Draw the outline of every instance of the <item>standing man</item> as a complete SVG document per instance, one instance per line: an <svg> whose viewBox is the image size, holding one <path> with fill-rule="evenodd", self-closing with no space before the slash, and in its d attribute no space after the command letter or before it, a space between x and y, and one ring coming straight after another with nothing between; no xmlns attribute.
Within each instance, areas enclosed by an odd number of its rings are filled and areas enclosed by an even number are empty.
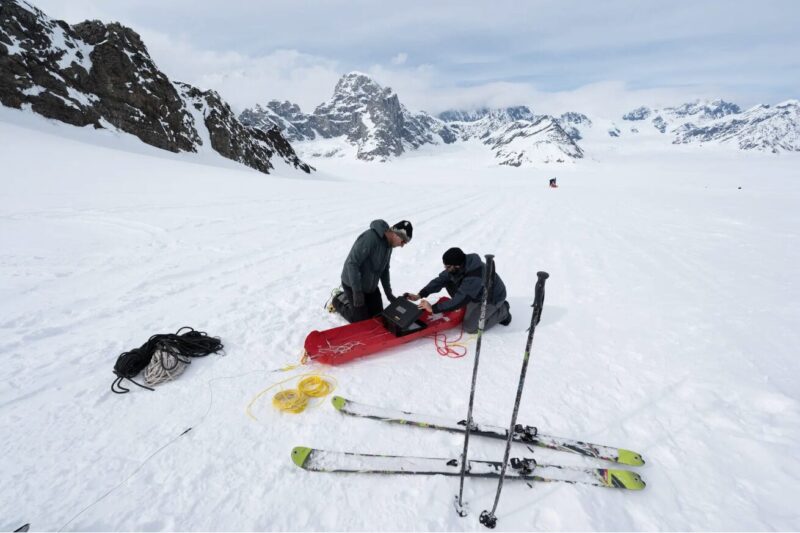
<svg viewBox="0 0 800 533"><path fill-rule="evenodd" d="M407 298L414 301L424 298L445 288L451 297L450 300L432 305L423 299L418 306L432 313L448 312L466 306L463 324L465 332L477 333L484 288L484 274L486 266L477 253L466 254L459 248L454 247L447 250L443 255L444 270L417 294L406 294ZM505 326L509 325L511 321L510 307L506 299L506 288L499 275L495 271L492 283L492 290L487 300L485 323L485 331L498 323Z"/></svg>
<svg viewBox="0 0 800 533"><path fill-rule="evenodd" d="M390 274L390 261L393 248L402 247L411 240L413 229L409 221L403 220L390 227L384 220L376 220L371 223L369 228L356 239L345 261L341 276L343 292L332 299L333 308L351 323L371 318L381 313L384 307L378 285L379 280L387 298L391 303L396 299L391 290Z"/></svg>

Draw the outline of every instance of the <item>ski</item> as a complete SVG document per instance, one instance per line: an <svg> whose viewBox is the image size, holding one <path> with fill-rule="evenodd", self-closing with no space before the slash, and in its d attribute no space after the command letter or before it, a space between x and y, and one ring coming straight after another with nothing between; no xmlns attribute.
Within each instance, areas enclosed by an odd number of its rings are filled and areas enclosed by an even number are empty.
<svg viewBox="0 0 800 533"><path fill-rule="evenodd" d="M630 466L642 466L645 462L640 454L629 450L584 442L572 439L541 434L535 427L518 425L515 428L513 439L515 441L561 451L569 452ZM334 407L340 412L348 415L427 428L443 430L460 433L465 431L466 421L454 422L444 418L418 414L359 403L336 395L332 400ZM474 423L469 432L475 435L506 440L508 436L508 428Z"/></svg>
<svg viewBox="0 0 800 533"><path fill-rule="evenodd" d="M461 476L461 465L459 459L380 455L330 451L296 446L291 453L293 462L298 466L308 471L335 473L358 473ZM510 459L506 478L520 481L537 482L558 482L633 490L641 490L645 488L645 483L637 473L622 469L588 468L556 465L538 464L531 458ZM469 460L465 469L465 476L472 477L498 478L502 467L502 462Z"/></svg>

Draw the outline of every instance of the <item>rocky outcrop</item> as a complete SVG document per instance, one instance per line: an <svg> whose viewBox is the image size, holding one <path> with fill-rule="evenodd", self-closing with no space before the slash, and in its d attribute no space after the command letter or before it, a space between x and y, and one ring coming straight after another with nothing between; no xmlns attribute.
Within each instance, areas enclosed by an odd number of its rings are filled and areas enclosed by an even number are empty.
<svg viewBox="0 0 800 533"><path fill-rule="evenodd" d="M573 112L566 112L560 116L557 120L558 123L567 134L572 141L577 141L583 138L581 131L582 130L592 127L592 121L584 114Z"/></svg>
<svg viewBox="0 0 800 533"><path fill-rule="evenodd" d="M561 163L583 157L583 152L568 132L564 130L559 119L546 115L536 116L527 106L516 106L500 109L491 109L485 108L474 111L451 110L440 114L439 119L447 120L446 125L455 132L461 140L478 139L491 148L499 164L513 166L534 165L540 163ZM564 119L580 122L583 115L575 114Z"/></svg>
<svg viewBox="0 0 800 533"><path fill-rule="evenodd" d="M384 161L425 144L448 143L456 139L441 121L425 113L414 114L401 104L397 94L389 88L383 88L365 74L353 72L342 77L337 84L331 99L321 104L310 114L304 114L296 104L274 101L245 110L239 118L245 124L262 129L276 127L293 141L307 141L317 139L343 138L356 147L356 155L359 159Z"/></svg>
<svg viewBox="0 0 800 533"><path fill-rule="evenodd" d="M309 116L305 115L297 104L293 104L287 101L281 102L274 100L267 103L264 107L257 105L252 109L247 109L239 115L239 120L246 125L266 131L276 127L290 142L312 140L317 136L314 130Z"/></svg>
<svg viewBox="0 0 800 533"><path fill-rule="evenodd" d="M633 110L630 112L623 115L623 120L634 121L638 121L647 119L653 112L648 108L643 106Z"/></svg>
<svg viewBox="0 0 800 533"><path fill-rule="evenodd" d="M484 142L490 145L495 154L499 164L512 166L533 165L541 163L563 163L570 160L583 158L583 151L563 129L557 120L548 116L541 116L533 121L519 120L513 122L506 128L488 136Z"/></svg>
<svg viewBox="0 0 800 533"><path fill-rule="evenodd" d="M276 153L295 168L308 172L312 169L299 161L286 140L277 131L268 134L248 128L241 124L218 94L173 82L157 68L136 31L116 23L105 24L99 21L87 21L71 26L62 21L53 20L26 2L18 0L3 0L0 6L0 103L9 107L29 109L44 116L78 126L115 129L134 135L147 144L174 152L198 152L205 140L222 155L263 172L272 169L271 158Z"/></svg>
<svg viewBox="0 0 800 533"><path fill-rule="evenodd" d="M278 156L287 164L308 174L313 168L300 160L287 140L282 136L277 128L264 130L243 125L237 118L227 103L214 91L202 91L188 84L177 82L175 84L184 100L193 111L193 121L202 125L208 132L211 148L225 157L253 167L262 172L268 173L273 167L274 156Z"/></svg>

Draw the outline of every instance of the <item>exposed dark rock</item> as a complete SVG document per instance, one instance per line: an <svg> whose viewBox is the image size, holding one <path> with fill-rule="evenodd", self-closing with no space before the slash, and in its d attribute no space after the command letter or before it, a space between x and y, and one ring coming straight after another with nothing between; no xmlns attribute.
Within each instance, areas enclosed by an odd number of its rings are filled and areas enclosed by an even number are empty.
<svg viewBox="0 0 800 533"><path fill-rule="evenodd" d="M174 152L196 152L202 143L198 128L207 129L212 148L224 156L264 172L272 168L270 158L276 153L294 167L309 172L312 168L301 162L278 131L264 135L241 124L224 101L214 92L203 92L186 84L174 83L156 67L138 33L118 23L105 24L99 21L86 21L73 26L48 18L43 12L20 0L1 0L0 9L0 103L15 108L26 107L44 116L78 126L92 125L97 128L114 128L135 135L145 143ZM202 121L195 121L190 105L203 110Z"/></svg>
<svg viewBox="0 0 800 533"><path fill-rule="evenodd" d="M184 100L195 108L195 116L201 117L209 135L211 147L223 156L266 173L275 168L271 162L275 152L288 164L307 173L314 169L298 158L290 144L276 128L265 131L243 125L237 118L227 103L214 91L202 91L188 84L176 82L176 86L181 92Z"/></svg>
<svg viewBox="0 0 800 533"><path fill-rule="evenodd" d="M592 121L584 114L573 112L565 112L556 120L572 141L582 140L581 129L586 128L590 128L592 125Z"/></svg>
<svg viewBox="0 0 800 533"><path fill-rule="evenodd" d="M647 118L651 115L651 110L648 108L643 106L633 110L622 117L623 120L634 121L638 121L643 120Z"/></svg>

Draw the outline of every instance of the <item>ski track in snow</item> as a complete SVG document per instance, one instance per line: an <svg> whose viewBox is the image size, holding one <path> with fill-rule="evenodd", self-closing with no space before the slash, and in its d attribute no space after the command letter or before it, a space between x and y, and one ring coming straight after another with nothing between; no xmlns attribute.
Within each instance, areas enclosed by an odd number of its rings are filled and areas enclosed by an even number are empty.
<svg viewBox="0 0 800 533"><path fill-rule="evenodd" d="M414 240L392 256L394 293L416 292L441 269L441 253L451 246L496 255L497 270L507 285L514 322L484 336L474 412L476 421L506 425L514 401L537 270L549 271L543 318L536 335L518 422L537 425L543 432L637 450L648 460L639 470L649 486L639 493L566 485L505 483L498 511L498 530L755 530L800 528L794 501L800 491L800 395L797 391L800 296L793 267L800 264L797 157L686 150L684 161L672 155L615 155L600 163L586 161L559 172L559 190L545 187L554 170L490 168L481 157L452 152L438 158L421 155L382 165L316 160L322 179L262 175L220 164L202 165L124 142L95 145L87 132L4 110L0 124L0 150L3 162L0 256L3 387L0 393L1 466L6 482L0 502L0 526L10 530L27 521L42 530L222 530L483 530L476 517L494 501L495 480L467 480L464 490L472 514L460 519L452 508L457 478L311 473L293 466L289 453L296 444L340 451L458 457L463 436L341 416L330 405L330 397L298 416L275 412L267 395L254 405L257 422L244 415L247 404L264 388L302 372L319 371L339 381L336 393L366 403L460 419L465 418L475 345L465 336L470 353L462 359L439 357L428 339L338 367L304 366L288 372L270 372L298 360L306 333L343 324L322 309L354 239L376 218L414 223ZM223 338L226 353L195 360L176 382L118 397L109 391L115 357L157 333L173 332L185 324ZM475 437L470 440L471 459L500 459L505 443ZM599 462L536 448L540 462L583 465ZM514 444L514 455L531 455L524 445Z"/></svg>

